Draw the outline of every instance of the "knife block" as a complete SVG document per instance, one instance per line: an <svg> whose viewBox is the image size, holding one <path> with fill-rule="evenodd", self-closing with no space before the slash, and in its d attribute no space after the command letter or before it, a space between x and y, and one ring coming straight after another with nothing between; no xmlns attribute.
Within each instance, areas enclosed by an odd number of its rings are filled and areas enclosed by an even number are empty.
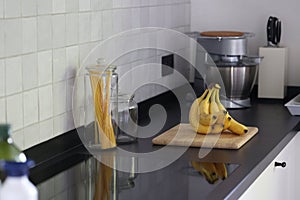
<svg viewBox="0 0 300 200"><path fill-rule="evenodd" d="M285 47L259 47L259 56L264 57L259 65L258 78L258 98L267 98L282 99L286 96L287 68L287 61L288 49Z"/></svg>

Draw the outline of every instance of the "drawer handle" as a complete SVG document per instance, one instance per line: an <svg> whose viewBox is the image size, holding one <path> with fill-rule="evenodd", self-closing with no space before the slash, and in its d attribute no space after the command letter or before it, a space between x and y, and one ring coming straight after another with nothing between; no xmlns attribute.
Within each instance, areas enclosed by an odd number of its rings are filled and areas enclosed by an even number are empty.
<svg viewBox="0 0 300 200"><path fill-rule="evenodd" d="M275 162L275 167L281 166L283 168L287 167L286 166L286 162Z"/></svg>

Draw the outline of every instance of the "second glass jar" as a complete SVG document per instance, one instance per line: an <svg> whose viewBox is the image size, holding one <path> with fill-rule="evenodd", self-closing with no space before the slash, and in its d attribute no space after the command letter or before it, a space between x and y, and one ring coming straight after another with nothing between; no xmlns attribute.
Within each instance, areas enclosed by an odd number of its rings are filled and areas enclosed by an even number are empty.
<svg viewBox="0 0 300 200"><path fill-rule="evenodd" d="M132 96L124 94L120 94L119 96L118 94L118 119L117 144L123 144L135 142L137 140L138 128L138 105L135 100L134 102L134 98L133 94Z"/></svg>

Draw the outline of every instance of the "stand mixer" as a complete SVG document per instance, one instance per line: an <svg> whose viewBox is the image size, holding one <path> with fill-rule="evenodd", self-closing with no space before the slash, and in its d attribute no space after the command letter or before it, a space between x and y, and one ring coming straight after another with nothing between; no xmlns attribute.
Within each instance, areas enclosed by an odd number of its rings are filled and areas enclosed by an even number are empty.
<svg viewBox="0 0 300 200"><path fill-rule="evenodd" d="M224 83L226 93L226 97L223 103L226 108L245 108L251 106L250 99L250 94L253 88L256 78L258 70L258 65L261 61L262 58L257 56L251 56L247 55L247 39L255 35L252 33L248 33L232 31L208 31L199 33L197 38L197 42L202 45L205 50L209 53L220 73Z"/></svg>

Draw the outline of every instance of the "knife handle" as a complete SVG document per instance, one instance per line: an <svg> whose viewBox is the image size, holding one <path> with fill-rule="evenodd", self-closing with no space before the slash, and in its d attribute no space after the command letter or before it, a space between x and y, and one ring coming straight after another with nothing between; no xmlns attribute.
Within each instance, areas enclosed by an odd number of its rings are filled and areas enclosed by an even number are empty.
<svg viewBox="0 0 300 200"><path fill-rule="evenodd" d="M273 27L272 29L273 25L273 18L274 17L270 16L267 23L267 40L268 42L272 42L273 34Z"/></svg>
<svg viewBox="0 0 300 200"><path fill-rule="evenodd" d="M281 22L279 19L277 22L277 31L276 29L277 33L276 36L277 34L277 44L279 44L281 39Z"/></svg>

